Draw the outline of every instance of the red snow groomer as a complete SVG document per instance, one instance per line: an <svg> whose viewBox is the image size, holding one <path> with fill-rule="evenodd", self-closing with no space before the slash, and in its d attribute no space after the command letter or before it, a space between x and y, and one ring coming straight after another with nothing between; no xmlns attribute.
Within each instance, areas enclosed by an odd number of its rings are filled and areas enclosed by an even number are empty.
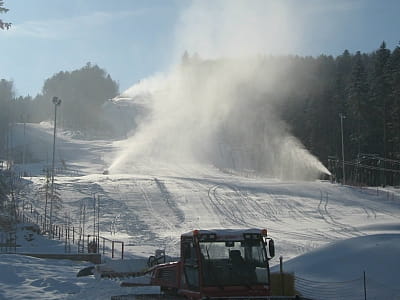
<svg viewBox="0 0 400 300"><path fill-rule="evenodd" d="M160 286L162 291L166 294L172 294L185 297L189 299L222 298L264 298L270 294L270 280L269 261L275 253L273 240L267 236L267 229L218 229L216 230L195 230L181 235L181 253L179 261L157 265L148 270L147 274L151 274L150 285Z"/></svg>

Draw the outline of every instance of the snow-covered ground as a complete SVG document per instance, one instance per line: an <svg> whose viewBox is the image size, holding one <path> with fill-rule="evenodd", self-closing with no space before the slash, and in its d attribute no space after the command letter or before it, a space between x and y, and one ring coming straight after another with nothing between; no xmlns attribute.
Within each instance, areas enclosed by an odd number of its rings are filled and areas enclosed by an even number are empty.
<svg viewBox="0 0 400 300"><path fill-rule="evenodd" d="M156 249L165 249L168 255L178 256L180 234L195 229L224 228L246 228L251 227L266 228L275 241L277 255L271 262L272 266L279 263L279 256L283 257L285 271L292 271L311 285L317 282L341 282L355 280L361 284L361 292L353 288L353 297L345 299L364 299L362 280L364 270L366 275L368 299L398 299L400 295L397 271L400 267L400 191L393 188L360 188L335 184L325 181L304 182L298 181L286 182L271 178L258 177L248 173L224 172L209 165L161 163L149 160L135 162L127 173L103 175L103 171L111 164L113 155L119 148L119 142L78 139L67 132L59 132L57 141L56 166L62 168L62 160L66 169L55 177L56 188L63 201L63 209L56 214L57 222L62 223L65 219L65 212L70 215L74 224L78 225L81 202L86 201L87 207L91 207L94 193L100 200L100 235L109 238L125 242L125 257L146 257L153 254ZM0 297L16 299L64 299L109 299L110 295L129 293L128 288L119 288L115 281L76 277L77 270L89 264L75 262L47 260L14 255L1 255ZM42 170L51 159L52 127L45 124L30 124L26 126L25 142L38 163L15 167L16 171L26 171L30 176L24 178L24 190L19 198L33 204L34 209L43 214L44 204L39 191L45 182ZM15 143L23 144L22 125L15 127ZM92 213L88 208L86 229L89 233L93 230ZM318 287L314 287L316 297L330 298L317 293ZM341 296L339 287L337 295L329 299L337 299ZM303 289L310 289L307 285L303 281Z"/></svg>

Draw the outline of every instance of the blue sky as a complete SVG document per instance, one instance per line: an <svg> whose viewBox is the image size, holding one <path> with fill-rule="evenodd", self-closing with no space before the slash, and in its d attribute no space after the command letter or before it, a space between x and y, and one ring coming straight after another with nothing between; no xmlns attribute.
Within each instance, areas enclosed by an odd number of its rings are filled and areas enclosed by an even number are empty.
<svg viewBox="0 0 400 300"><path fill-rule="evenodd" d="M316 56L322 54L340 55L343 50L369 52L375 50L384 39L391 50L400 42L400 1L394 0L246 0L146 0L141 1L135 0L5 0L5 6L11 10L6 14L1 15L2 20L13 23L11 30L0 32L0 43L2 50L0 57L0 78L14 81L16 95L35 95L40 92L45 79L62 70L73 70L81 67L90 61L105 69L120 85L121 92L139 80L159 72L165 72L177 62L185 49L192 53L197 52L203 57L236 56L246 54L292 54Z"/></svg>

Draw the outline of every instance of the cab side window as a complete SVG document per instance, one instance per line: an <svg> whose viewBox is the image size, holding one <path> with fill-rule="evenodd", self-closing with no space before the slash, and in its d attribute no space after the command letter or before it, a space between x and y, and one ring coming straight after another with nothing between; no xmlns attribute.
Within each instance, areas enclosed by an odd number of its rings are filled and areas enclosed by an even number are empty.
<svg viewBox="0 0 400 300"><path fill-rule="evenodd" d="M197 289L199 286L199 271L198 260L197 256L196 249L193 244L193 242L184 242L186 243L182 245L183 255L184 272L187 284L189 285L189 287Z"/></svg>

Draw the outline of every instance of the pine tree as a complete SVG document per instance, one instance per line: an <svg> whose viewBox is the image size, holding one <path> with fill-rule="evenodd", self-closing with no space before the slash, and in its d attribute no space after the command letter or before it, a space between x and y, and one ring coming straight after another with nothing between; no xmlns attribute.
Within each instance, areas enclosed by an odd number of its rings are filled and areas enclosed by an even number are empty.
<svg viewBox="0 0 400 300"><path fill-rule="evenodd" d="M9 124L13 121L12 119L11 102L14 97L13 86L13 82L5 80L6 79L1 79L0 82L0 156L6 156L5 154L7 150L8 144L8 140L7 140L9 128Z"/></svg>
<svg viewBox="0 0 400 300"><path fill-rule="evenodd" d="M367 75L360 51L358 51L354 57L353 62L349 84L347 91L347 109L346 109L349 119L353 121L352 123L355 123L355 126L351 126L356 128L355 132L351 134L351 139L356 145L356 152L357 154L361 153L362 147L365 142L365 120L367 113L368 108L367 105L368 88L367 79Z"/></svg>
<svg viewBox="0 0 400 300"><path fill-rule="evenodd" d="M87 63L83 68L71 72L65 71L61 71L45 81L42 91L42 96L37 98L39 105L43 108L42 112L48 112L46 116L51 115L51 107L50 99L56 95L64 101L60 107L60 121L62 121L62 125L68 128L85 132L91 130L100 129L99 131L107 129L101 117L101 107L107 100L116 96L118 92L118 86L105 71L96 65L92 65L91 63Z"/></svg>
<svg viewBox="0 0 400 300"><path fill-rule="evenodd" d="M387 78L390 88L390 92L389 97L391 106L389 111L391 118L392 122L390 125L390 136L393 143L393 152L392 156L396 159L400 159L400 46L397 46L391 55L388 64Z"/></svg>
<svg viewBox="0 0 400 300"><path fill-rule="evenodd" d="M386 75L387 67L387 63L390 57L390 50L386 48L385 42L382 42L380 48L374 53L373 58L374 62L373 66L373 70L371 78L370 89L368 117L369 133L369 146L371 150L385 157L387 156L387 125L389 120L388 109L388 104L389 86Z"/></svg>
<svg viewBox="0 0 400 300"><path fill-rule="evenodd" d="M4 22L1 18L0 21L0 29L5 30L3 29L7 29L7 30L11 27L11 23L7 22ZM2 0L0 0L0 13L6 13L10 10L6 8L4 6L4 1Z"/></svg>

